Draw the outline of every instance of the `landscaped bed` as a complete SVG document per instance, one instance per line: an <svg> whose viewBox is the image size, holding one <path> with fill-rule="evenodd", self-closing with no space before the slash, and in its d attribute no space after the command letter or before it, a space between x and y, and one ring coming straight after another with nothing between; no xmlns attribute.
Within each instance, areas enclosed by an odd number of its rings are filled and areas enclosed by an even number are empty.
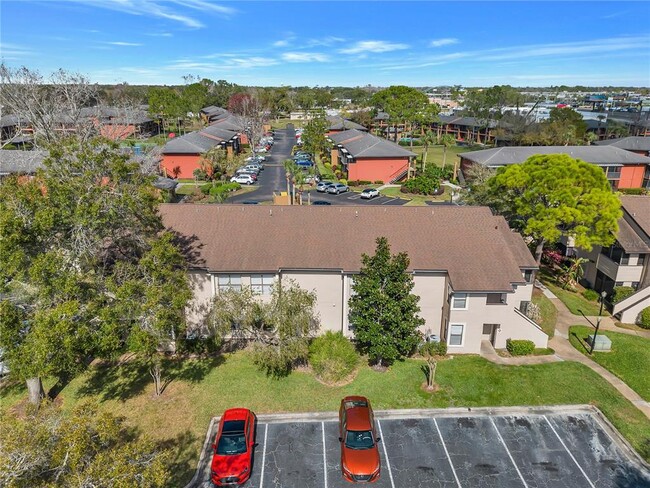
<svg viewBox="0 0 650 488"><path fill-rule="evenodd" d="M137 361L128 362L118 367L99 367L74 380L64 388L57 400L68 410L81 399L97 398L102 408L124 416L130 424L173 449L174 459L172 486L181 486L192 477L210 418L229 407L245 406L259 413L280 412L335 411L342 397L351 394L363 394L371 399L376 409L518 405L593 404L600 408L619 430L646 459L650 459L650 449L647 444L650 434L650 421L608 383L584 365L568 362L529 366L510 366L496 365L476 356L457 356L439 362L436 380L441 389L432 395L419 388L425 378L421 369L423 362L415 359L395 364L386 373L379 373L366 366L361 367L353 381L341 387L328 387L320 383L309 372L294 372L287 378L275 380L256 369L246 351L213 358L179 361L166 366L165 372L172 381L160 398L154 399L148 371ZM0 408L8 409L25 400L26 394L22 385L0 388Z"/></svg>
<svg viewBox="0 0 650 488"><path fill-rule="evenodd" d="M553 276L549 274L548 270L543 270L539 276L544 285L565 304L572 314L576 315L597 316L600 310L600 302L588 300L580 294L585 289L579 285L576 291L564 289L558 285ZM608 311L604 307L602 315L608 315Z"/></svg>
<svg viewBox="0 0 650 488"><path fill-rule="evenodd" d="M595 351L590 357L622 380L648 402L650 399L650 376L646 368L650 363L650 340L642 337L621 333L601 330L598 334L607 336L612 342L611 351L607 352L601 352ZM584 339L594 333L594 329L583 326L571 326L570 331L570 341L577 350L587 355L589 346Z"/></svg>
<svg viewBox="0 0 650 488"><path fill-rule="evenodd" d="M554 336L557 319L557 310L549 298L546 297L541 290L534 287L532 297L532 302L538 306L541 314L541 320L539 324L547 335L551 338Z"/></svg>

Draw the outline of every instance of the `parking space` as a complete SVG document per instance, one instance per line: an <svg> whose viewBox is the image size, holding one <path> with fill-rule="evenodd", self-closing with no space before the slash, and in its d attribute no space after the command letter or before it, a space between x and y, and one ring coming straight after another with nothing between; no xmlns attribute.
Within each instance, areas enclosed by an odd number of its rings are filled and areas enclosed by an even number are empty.
<svg viewBox="0 0 650 488"><path fill-rule="evenodd" d="M485 413L466 415L415 415L411 418L394 418L378 411L378 429L380 437L381 477L373 486L380 488L453 487L596 488L650 488L650 471L635 456L631 455L616 433L589 410L568 413L548 412L500 415ZM256 434L255 457L251 479L243 486L254 488L342 488L350 486L341 476L338 424L333 415L321 421L301 419L259 421ZM195 486L209 487L209 455L206 455L199 482Z"/></svg>

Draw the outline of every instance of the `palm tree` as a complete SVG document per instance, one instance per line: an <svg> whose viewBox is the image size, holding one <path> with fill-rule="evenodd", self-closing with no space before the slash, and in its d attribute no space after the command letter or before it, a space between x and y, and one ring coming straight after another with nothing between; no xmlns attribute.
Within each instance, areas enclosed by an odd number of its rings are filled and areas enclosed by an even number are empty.
<svg viewBox="0 0 650 488"><path fill-rule="evenodd" d="M435 133L431 130L427 130L425 134L422 136L421 141L424 147L424 152L422 164L422 172L424 173L426 169L426 164L428 156L428 147L436 143L437 137Z"/></svg>

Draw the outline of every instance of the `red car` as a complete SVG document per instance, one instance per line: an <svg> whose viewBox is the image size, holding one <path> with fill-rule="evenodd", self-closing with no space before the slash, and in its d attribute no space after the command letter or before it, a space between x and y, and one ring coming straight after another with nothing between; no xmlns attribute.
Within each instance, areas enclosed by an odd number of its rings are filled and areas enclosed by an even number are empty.
<svg viewBox="0 0 650 488"><path fill-rule="evenodd" d="M380 460L377 444L380 440L376 434L373 412L370 403L367 398L359 396L349 396L342 399L339 414L339 425L341 449L341 466L344 479L351 482L376 482L380 476Z"/></svg>
<svg viewBox="0 0 650 488"><path fill-rule="evenodd" d="M217 486L223 486L240 485L247 481L251 474L253 448L255 444L255 415L250 410L242 408L235 408L225 411L220 420L217 433L212 447L214 451L211 467L211 479L213 484Z"/></svg>

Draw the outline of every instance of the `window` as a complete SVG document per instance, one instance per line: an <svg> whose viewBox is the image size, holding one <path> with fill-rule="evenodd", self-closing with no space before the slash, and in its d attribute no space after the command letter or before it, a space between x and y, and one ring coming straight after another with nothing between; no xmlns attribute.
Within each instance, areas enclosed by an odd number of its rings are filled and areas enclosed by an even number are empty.
<svg viewBox="0 0 650 488"><path fill-rule="evenodd" d="M454 293L452 297L452 309L467 309L467 299L468 297L466 293Z"/></svg>
<svg viewBox="0 0 650 488"><path fill-rule="evenodd" d="M629 254L625 253L623 253L620 259L620 264L623 265L627 265L629 264L630 256Z"/></svg>
<svg viewBox="0 0 650 488"><path fill-rule="evenodd" d="M263 275L251 275L251 288L253 292L262 295L270 295L274 280L275 276L270 274Z"/></svg>
<svg viewBox="0 0 650 488"><path fill-rule="evenodd" d="M501 293L491 293L487 294L486 304L490 305L501 304L506 304L506 295Z"/></svg>
<svg viewBox="0 0 650 488"><path fill-rule="evenodd" d="M448 345L453 346L463 346L463 340L464 324L451 324L450 327L449 337L448 341Z"/></svg>
<svg viewBox="0 0 650 488"><path fill-rule="evenodd" d="M615 282L615 286L618 287L624 286L624 282L620 281L616 281L618 282Z"/></svg>
<svg viewBox="0 0 650 488"><path fill-rule="evenodd" d="M639 254L638 256L637 265L641 266L645 263L646 255L644 254Z"/></svg>
<svg viewBox="0 0 650 488"><path fill-rule="evenodd" d="M241 291L241 275L218 275L218 290L220 293L227 290Z"/></svg>
<svg viewBox="0 0 650 488"><path fill-rule="evenodd" d="M532 270L524 270L523 275L524 278L526 283L532 283L533 281L534 271Z"/></svg>

